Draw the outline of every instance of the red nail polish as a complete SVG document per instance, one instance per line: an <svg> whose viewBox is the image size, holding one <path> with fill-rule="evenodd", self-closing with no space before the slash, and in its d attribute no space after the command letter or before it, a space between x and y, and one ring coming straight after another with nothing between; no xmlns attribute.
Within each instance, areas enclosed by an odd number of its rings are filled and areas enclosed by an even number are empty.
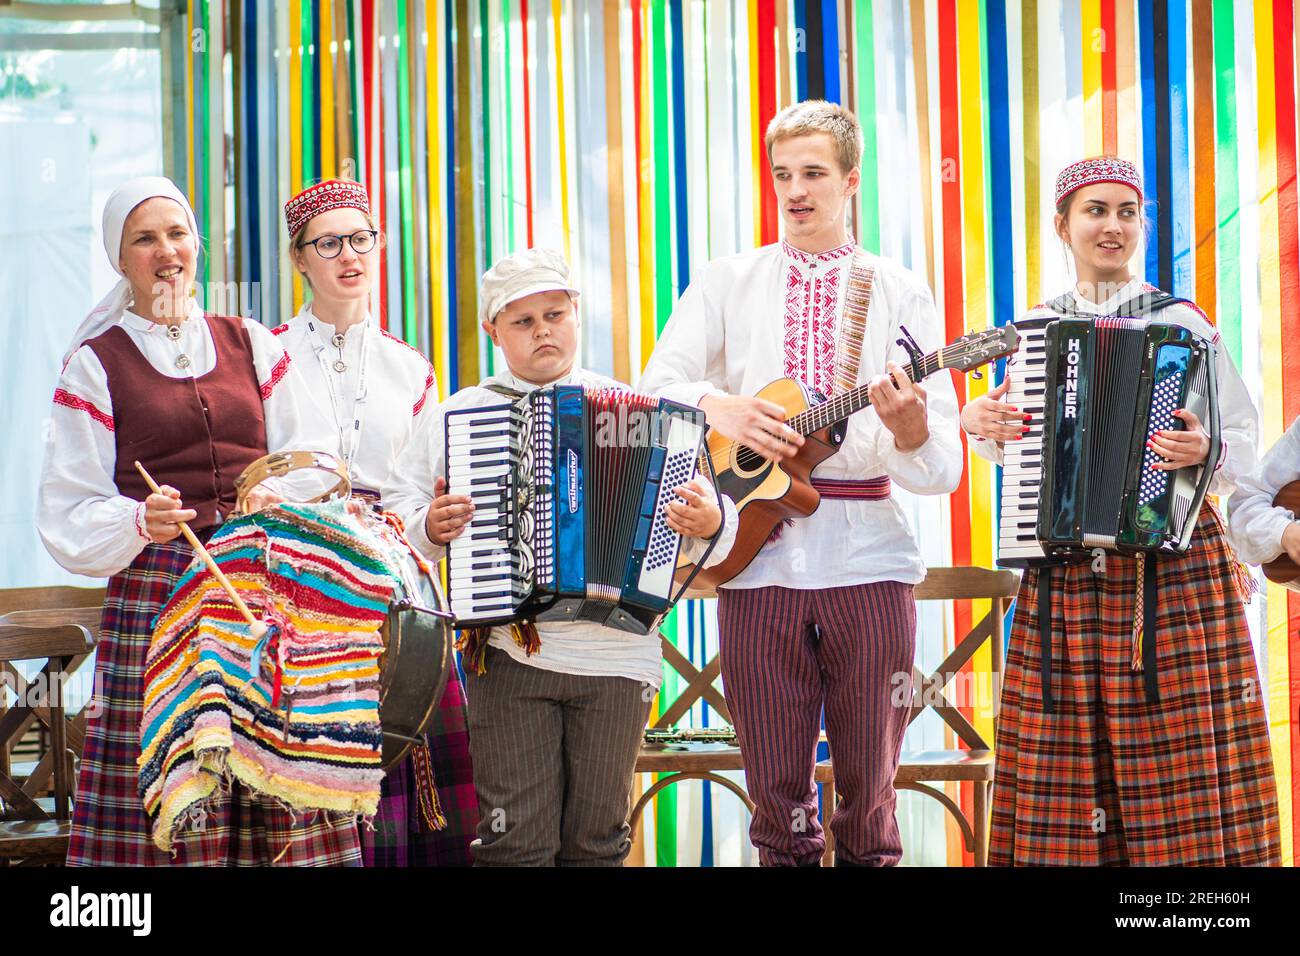
<svg viewBox="0 0 1300 956"><path fill-rule="evenodd" d="M1031 415L1027 414L1023 415L1025 421L1030 421L1031 419Z"/></svg>

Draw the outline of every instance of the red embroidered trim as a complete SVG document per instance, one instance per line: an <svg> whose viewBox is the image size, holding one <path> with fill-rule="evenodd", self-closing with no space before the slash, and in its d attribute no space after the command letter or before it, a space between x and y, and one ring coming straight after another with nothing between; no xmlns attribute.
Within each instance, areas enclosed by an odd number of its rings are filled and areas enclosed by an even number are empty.
<svg viewBox="0 0 1300 956"><path fill-rule="evenodd" d="M284 376L287 372L290 362L290 358L286 352L275 365L267 382L261 386L261 396L264 402L270 397L274 388Z"/></svg>
<svg viewBox="0 0 1300 956"><path fill-rule="evenodd" d="M288 323L281 323L280 325L271 330L273 335L277 335L278 336L288 331Z"/></svg>
<svg viewBox="0 0 1300 956"><path fill-rule="evenodd" d="M814 370L814 387L824 395L829 396L833 392L834 382L838 316L835 311L841 274L840 268L833 268L814 283L814 325L817 347Z"/></svg>
<svg viewBox="0 0 1300 956"><path fill-rule="evenodd" d="M856 244L852 240L839 247L820 253L809 253L792 246L787 241L782 240L783 250L788 257L802 263L821 262L828 262L837 260L853 253Z"/></svg>
<svg viewBox="0 0 1300 956"><path fill-rule="evenodd" d="M824 395L830 395L834 384L837 319L835 308L838 299L842 268L833 268L818 276L806 275L792 262L786 276L784 359L786 376L802 381L806 379L809 349L813 350L812 386ZM816 257L820 262L843 259L839 249ZM812 261L806 254L800 253L804 262ZM853 244L840 248L852 252Z"/></svg>
<svg viewBox="0 0 1300 956"><path fill-rule="evenodd" d="M433 386L435 381L435 372L430 364L422 393L419 399L414 405L412 413L413 417L417 416L420 412L428 396L430 390Z"/></svg>
<svg viewBox="0 0 1300 956"><path fill-rule="evenodd" d="M419 414L435 381L435 372L432 365L421 351L402 339L392 334L387 330L381 328L380 333L386 338L408 349L418 356L424 363L427 369L426 379L421 396L414 405L412 412L413 417Z"/></svg>
<svg viewBox="0 0 1300 956"><path fill-rule="evenodd" d="M86 412L92 419L98 422L110 432L115 431L115 423L113 417L104 413L88 401L70 393L59 387L54 394L54 404L60 405Z"/></svg>
<svg viewBox="0 0 1300 956"><path fill-rule="evenodd" d="M399 344L412 351L427 363L428 359L420 350L404 340L394 335L387 330L381 329L380 331L383 336L388 339Z"/></svg>
<svg viewBox="0 0 1300 956"><path fill-rule="evenodd" d="M146 507L145 503L141 502L135 510L135 522L137 533L147 541L153 541L148 533L144 518L144 514Z"/></svg>

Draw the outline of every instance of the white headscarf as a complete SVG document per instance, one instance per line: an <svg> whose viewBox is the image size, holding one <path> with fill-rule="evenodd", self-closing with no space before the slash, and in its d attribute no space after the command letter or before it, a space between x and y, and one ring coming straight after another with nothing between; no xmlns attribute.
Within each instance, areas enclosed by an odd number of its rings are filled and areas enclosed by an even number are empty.
<svg viewBox="0 0 1300 956"><path fill-rule="evenodd" d="M144 201L157 197L169 198L178 203L185 211L190 229L197 241L199 235L194 214L187 198L171 180L165 177L148 176L136 178L121 185L110 195L104 208L102 224L104 248L110 263L115 272L122 275L119 263L121 241L124 225L131 212ZM82 344L118 322L133 296L130 282L124 276L85 318L77 330L63 359L65 366Z"/></svg>

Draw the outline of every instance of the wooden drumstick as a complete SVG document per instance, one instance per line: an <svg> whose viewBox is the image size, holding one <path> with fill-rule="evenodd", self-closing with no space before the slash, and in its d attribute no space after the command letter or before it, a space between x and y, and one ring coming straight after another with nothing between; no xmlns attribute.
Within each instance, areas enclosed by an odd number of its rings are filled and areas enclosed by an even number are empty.
<svg viewBox="0 0 1300 956"><path fill-rule="evenodd" d="M186 522L180 520L178 524L182 533L230 597L237 608L250 626L250 634L255 639L259 639L267 632L267 625L257 620L233 585L219 567L203 545L197 538ZM133 463L153 492L157 494L165 494L138 460Z"/></svg>

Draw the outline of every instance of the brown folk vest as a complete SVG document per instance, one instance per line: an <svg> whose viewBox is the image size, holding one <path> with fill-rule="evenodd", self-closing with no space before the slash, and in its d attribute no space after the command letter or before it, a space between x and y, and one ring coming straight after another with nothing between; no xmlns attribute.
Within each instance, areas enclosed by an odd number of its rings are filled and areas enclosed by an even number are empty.
<svg viewBox="0 0 1300 956"><path fill-rule="evenodd" d="M206 315L215 348L215 367L200 377L171 378L155 370L121 326L114 326L88 342L106 372L115 425L116 455L115 482L120 494L143 501L151 492L133 464L138 459L159 485L170 485L180 491L183 505L199 512L192 525L196 530L217 525L233 510L236 498L233 481L248 464L266 453L266 432L261 390L257 378L251 341L239 318Z"/></svg>

